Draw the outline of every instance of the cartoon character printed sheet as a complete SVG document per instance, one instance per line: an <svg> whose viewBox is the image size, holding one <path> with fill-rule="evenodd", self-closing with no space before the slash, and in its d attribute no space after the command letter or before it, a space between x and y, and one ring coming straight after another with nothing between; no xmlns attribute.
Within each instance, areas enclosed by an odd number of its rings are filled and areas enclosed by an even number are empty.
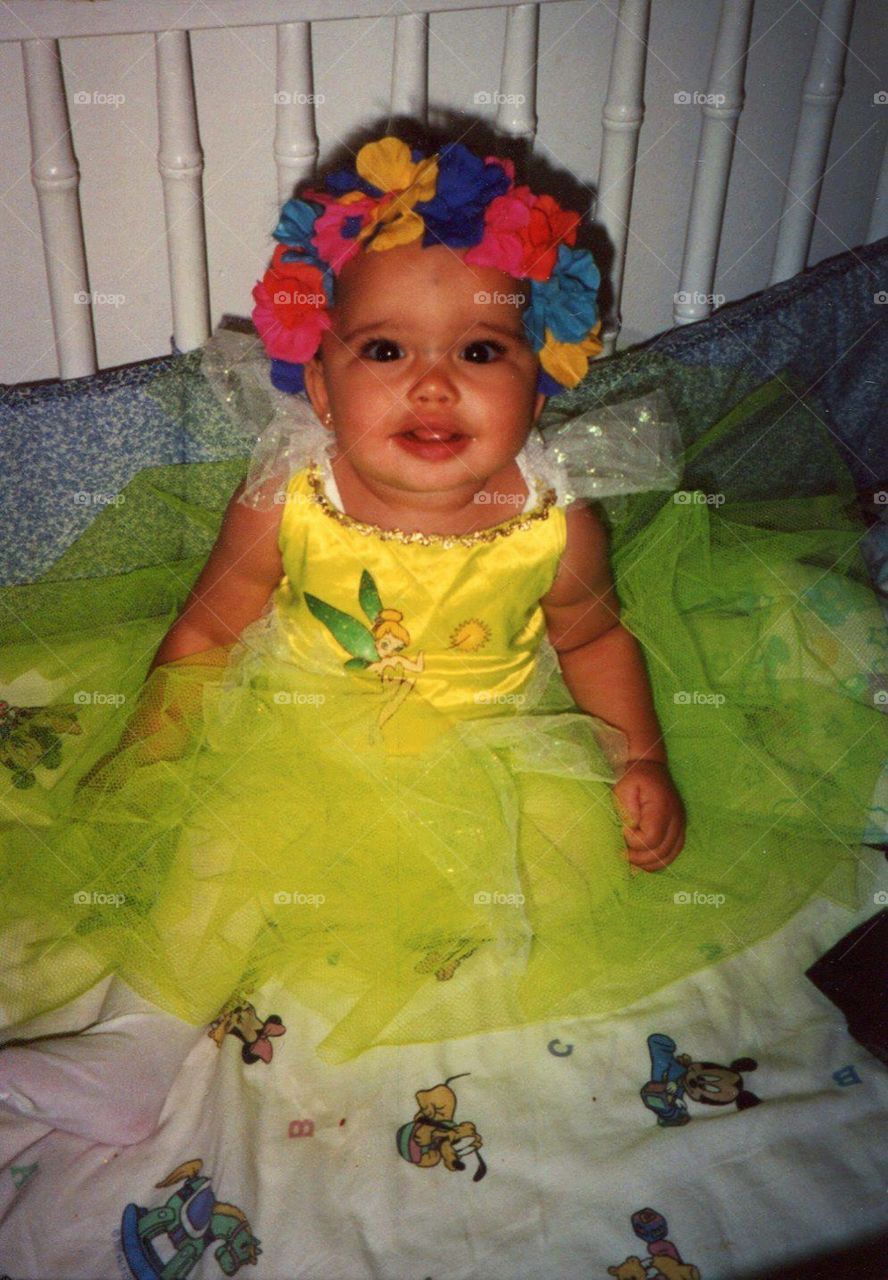
<svg viewBox="0 0 888 1280"><path fill-rule="evenodd" d="M841 1013L803 976L806 966L875 907L856 915L823 900L812 903L780 933L744 953L669 986L618 1016L538 1026L431 1045L377 1048L345 1065L328 1067L313 1052L326 1027L271 985L223 1011L185 1061L166 1103L158 1132L138 1145L112 1149L5 1115L0 1122L0 1270L13 1280L200 1280L238 1274L260 1280L537 1280L541 1277L635 1280L732 1280L787 1261L868 1238L888 1227L886 1115L888 1111L888 1069L850 1038ZM888 865L877 850L865 850L864 874L876 901L886 900ZM716 902L686 908L717 911Z"/></svg>

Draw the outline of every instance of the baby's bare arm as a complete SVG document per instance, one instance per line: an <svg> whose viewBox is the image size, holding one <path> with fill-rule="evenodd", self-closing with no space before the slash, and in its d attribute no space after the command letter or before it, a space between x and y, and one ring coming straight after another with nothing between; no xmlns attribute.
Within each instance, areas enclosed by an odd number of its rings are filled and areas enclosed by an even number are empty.
<svg viewBox="0 0 888 1280"><path fill-rule="evenodd" d="M154 656L148 672L188 657L199 665L224 666L225 648L233 643L248 624L258 618L284 571L277 541L282 511L280 504L267 511L252 510L237 501L242 485L229 502L216 543L178 618L168 630ZM175 666L155 673L141 689L117 745L97 762L79 785L105 775L123 751L134 748L140 764L179 758L187 738L186 715L199 709L202 685L177 679Z"/></svg>
<svg viewBox="0 0 888 1280"><path fill-rule="evenodd" d="M567 513L567 544L553 586L541 603L545 614L549 639L558 654L564 680L579 707L621 729L628 739L628 759L666 760L666 751L654 708L643 655L637 641L620 623L620 610L608 564L606 531L600 518L585 504L574 504Z"/></svg>
<svg viewBox="0 0 888 1280"><path fill-rule="evenodd" d="M607 562L606 533L603 524L590 508L580 504L569 510L567 543L554 584L542 602L551 643L558 653L564 680L579 707L624 731L628 742L627 767L614 784L613 796L621 816L629 861L648 872L663 869L678 855L684 844L685 818L682 802L669 775L662 735L655 711L643 655L637 640L620 624L618 603Z"/></svg>
<svg viewBox="0 0 888 1280"><path fill-rule="evenodd" d="M255 510L237 502L244 486L240 486L233 495L226 510L218 538L179 616L163 638L149 669L234 642L247 625L259 617L283 574L283 563L277 542L283 506L278 503L269 510Z"/></svg>

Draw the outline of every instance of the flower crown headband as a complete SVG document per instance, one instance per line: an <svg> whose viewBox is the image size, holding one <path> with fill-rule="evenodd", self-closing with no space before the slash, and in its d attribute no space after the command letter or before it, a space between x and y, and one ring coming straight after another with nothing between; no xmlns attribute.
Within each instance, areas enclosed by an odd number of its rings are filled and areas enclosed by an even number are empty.
<svg viewBox="0 0 888 1280"><path fill-rule="evenodd" d="M284 204L273 237L279 242L263 280L254 287L253 321L272 362L271 379L277 389L292 393L304 390L303 367L318 351L324 330L330 327L335 277L358 252L383 251L420 240L423 248L436 244L467 250L466 264L493 267L529 284L530 299L523 315L524 333L540 360L538 390L549 397L578 384L585 376L590 358L602 352L596 303L600 275L590 252L574 248L580 215L562 209L553 198L515 185L513 161L492 156L481 159L461 143L446 144L437 155L427 156L391 135L361 147L354 171L340 170L327 176L325 191L309 189Z"/></svg>

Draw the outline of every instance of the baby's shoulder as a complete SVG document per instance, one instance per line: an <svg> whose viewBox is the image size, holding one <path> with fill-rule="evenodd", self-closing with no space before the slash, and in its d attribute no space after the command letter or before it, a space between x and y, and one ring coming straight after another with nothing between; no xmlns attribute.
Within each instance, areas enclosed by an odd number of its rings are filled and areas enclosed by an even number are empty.
<svg viewBox="0 0 888 1280"><path fill-rule="evenodd" d="M564 507L564 514L566 533L565 554L577 559L582 559L585 563L597 565L607 560L608 552L608 532L606 523L594 504L584 499L579 499Z"/></svg>
<svg viewBox="0 0 888 1280"><path fill-rule="evenodd" d="M610 587L607 528L600 514L586 500L577 500L564 510L565 540L555 579L547 599L547 604L556 605L570 603L581 598L599 595Z"/></svg>

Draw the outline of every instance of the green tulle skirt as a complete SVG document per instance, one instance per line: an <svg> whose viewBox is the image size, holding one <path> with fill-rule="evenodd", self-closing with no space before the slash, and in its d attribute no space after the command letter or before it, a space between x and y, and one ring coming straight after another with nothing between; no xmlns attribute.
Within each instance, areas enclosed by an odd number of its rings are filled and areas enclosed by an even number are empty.
<svg viewBox="0 0 888 1280"><path fill-rule="evenodd" d="M134 600L164 599L165 583L191 577L202 557L137 570L115 580L59 578L4 592L2 877L0 1005L9 1024L58 1006L114 971L146 998L195 1024L211 1020L226 1002L274 978L330 1022L318 1053L339 1062L377 1044L440 1040L532 1022L607 1013L768 936L817 894L856 908L871 890L859 856L886 742L877 693L886 651L884 627L857 551L862 529L844 493L763 503L649 496L614 505L613 567L627 627L642 641L674 778L688 812L686 849L669 868L654 874L635 871L625 859L602 724L574 710L551 651L543 649L533 695L514 715L450 723L426 707L429 731L418 754L394 755L366 739L366 717L339 677L310 675L274 658L265 617L237 645L158 668L141 688L146 666L176 611L141 616ZM142 736L114 751L136 707Z"/></svg>

